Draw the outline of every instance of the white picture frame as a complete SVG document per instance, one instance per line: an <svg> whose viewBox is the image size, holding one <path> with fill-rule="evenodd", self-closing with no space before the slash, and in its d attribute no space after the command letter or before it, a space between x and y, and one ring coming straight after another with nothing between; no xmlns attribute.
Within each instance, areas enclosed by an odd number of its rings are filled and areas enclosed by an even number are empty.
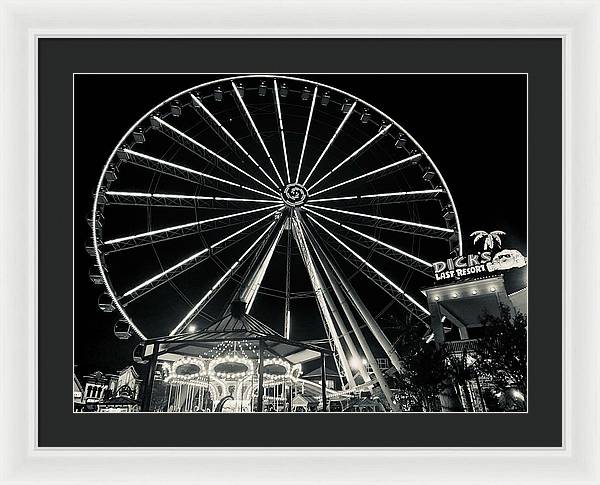
<svg viewBox="0 0 600 485"><path fill-rule="evenodd" d="M202 482L207 483L495 483L600 484L600 361L596 344L600 339L600 286L598 249L600 245L600 141L600 4L597 0L561 2L536 0L472 1L294 1L284 3L273 0L194 2L179 0L156 2L106 0L102 1L5 0L0 1L0 99L2 126L0 133L1 184L0 197L1 258L0 285L0 483L146 483ZM37 387L36 373L37 279L37 98L37 38L44 37L557 37L563 39L564 58L563 201L563 409L564 445L559 448L277 448L273 449L107 448L41 448L36 445Z"/></svg>

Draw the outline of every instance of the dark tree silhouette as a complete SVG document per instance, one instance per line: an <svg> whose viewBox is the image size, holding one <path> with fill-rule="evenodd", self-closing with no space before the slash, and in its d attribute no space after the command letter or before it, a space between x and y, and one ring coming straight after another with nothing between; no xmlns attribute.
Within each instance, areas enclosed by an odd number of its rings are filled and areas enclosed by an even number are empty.
<svg viewBox="0 0 600 485"><path fill-rule="evenodd" d="M503 393L502 401L506 410L519 410L526 409L527 397L527 317L518 311L512 315L508 307L502 306L500 316L486 315L482 318L483 332L476 351L473 356L475 359L474 368L493 385L496 394Z"/></svg>
<svg viewBox="0 0 600 485"><path fill-rule="evenodd" d="M404 370L396 376L396 387L401 394L410 395L423 411L430 411L432 402L438 399L438 395L444 388L444 382L447 378L448 374L445 363L446 353L443 348L438 348L432 343L426 343L423 337L425 330L421 322L408 322L402 329L396 343L396 347Z"/></svg>
<svg viewBox="0 0 600 485"><path fill-rule="evenodd" d="M474 411L474 405L472 401L468 387L468 382L477 378L475 365L475 361L466 349L459 353L448 353L446 362L448 371L456 388L457 395L460 395L458 387L462 388L465 402L464 403L464 410L468 412Z"/></svg>

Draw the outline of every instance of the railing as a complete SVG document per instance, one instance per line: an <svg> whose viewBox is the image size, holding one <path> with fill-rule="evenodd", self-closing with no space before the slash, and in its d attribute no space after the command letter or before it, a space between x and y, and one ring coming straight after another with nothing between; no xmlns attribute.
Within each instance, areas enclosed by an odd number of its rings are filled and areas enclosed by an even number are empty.
<svg viewBox="0 0 600 485"><path fill-rule="evenodd" d="M469 351L476 350L478 343L478 339L471 339L467 340L464 340L448 342L445 344L448 351L453 352L461 352L465 350Z"/></svg>

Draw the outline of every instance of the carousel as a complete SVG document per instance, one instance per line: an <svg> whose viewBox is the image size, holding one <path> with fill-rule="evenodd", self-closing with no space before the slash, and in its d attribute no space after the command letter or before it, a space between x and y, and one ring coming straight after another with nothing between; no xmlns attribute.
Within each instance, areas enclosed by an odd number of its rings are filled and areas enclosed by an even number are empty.
<svg viewBox="0 0 600 485"><path fill-rule="evenodd" d="M332 395L335 391L326 387L326 378L317 383L302 378L302 364L319 359L323 365L331 350L314 345L287 339L245 312L246 304L240 300L233 300L226 316L206 328L196 332L149 340L138 346L134 354L135 362L151 364L146 389L153 390L144 394L143 411L175 412L289 412L293 407L294 399L301 397L312 402L318 402L320 410L327 406L328 395ZM160 397L152 396L158 391Z"/></svg>

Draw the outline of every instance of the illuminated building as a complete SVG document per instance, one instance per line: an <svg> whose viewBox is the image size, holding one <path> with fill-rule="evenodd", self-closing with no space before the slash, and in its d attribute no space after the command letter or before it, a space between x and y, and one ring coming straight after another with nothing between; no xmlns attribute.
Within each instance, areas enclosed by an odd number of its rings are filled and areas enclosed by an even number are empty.
<svg viewBox="0 0 600 485"><path fill-rule="evenodd" d="M89 375L84 376L83 395L79 404L75 406L75 410L82 410L85 412L129 412L138 411L140 407L141 389L142 381L132 365L123 369L116 374L107 374L97 371Z"/></svg>

